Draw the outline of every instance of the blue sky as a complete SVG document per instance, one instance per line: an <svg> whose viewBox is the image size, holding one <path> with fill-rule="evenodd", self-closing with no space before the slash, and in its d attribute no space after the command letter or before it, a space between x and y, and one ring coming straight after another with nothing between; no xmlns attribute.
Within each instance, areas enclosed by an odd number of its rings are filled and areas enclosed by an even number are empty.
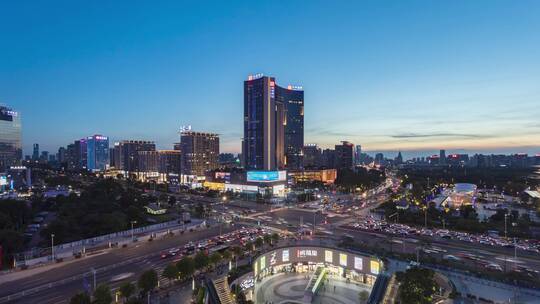
<svg viewBox="0 0 540 304"><path fill-rule="evenodd" d="M305 142L331 146L341 140L349 140L369 150L431 150L440 149L471 151L540 152L540 1L140 1L12 1L0 3L0 101L20 111L23 118L23 141L26 154L35 141L51 152L77 138L96 133L108 135L114 140L127 139L155 140L161 148L171 148L180 126L190 124L197 130L217 132L222 135L222 151L239 152L242 134L243 81L249 74L261 72L276 77L279 85L298 84L305 88Z"/></svg>

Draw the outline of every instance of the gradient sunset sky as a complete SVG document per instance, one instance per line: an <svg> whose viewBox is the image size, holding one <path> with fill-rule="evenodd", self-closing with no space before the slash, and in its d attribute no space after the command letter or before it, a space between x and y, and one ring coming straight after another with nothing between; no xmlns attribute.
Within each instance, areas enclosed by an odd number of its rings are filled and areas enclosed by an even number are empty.
<svg viewBox="0 0 540 304"><path fill-rule="evenodd" d="M5 1L0 4L0 101L23 113L23 147L28 154L35 142L50 151L86 135L101 134L110 136L112 140L131 139L155 140L160 148L170 148L178 139L179 126L191 124L195 130L221 133L222 152L239 152L243 120L243 82L249 74L260 73L276 77L279 85L296 84L305 88L305 141L327 147L346 139L369 150L439 150L494 151L540 153L540 1L397 1L46 1Z"/></svg>

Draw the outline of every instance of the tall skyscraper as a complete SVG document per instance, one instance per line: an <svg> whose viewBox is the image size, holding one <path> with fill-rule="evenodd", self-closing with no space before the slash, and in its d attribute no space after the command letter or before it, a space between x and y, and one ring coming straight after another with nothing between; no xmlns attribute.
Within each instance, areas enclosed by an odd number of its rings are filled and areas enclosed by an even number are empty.
<svg viewBox="0 0 540 304"><path fill-rule="evenodd" d="M3 171L9 167L19 164L22 158L21 129L21 123L20 114L10 108L4 106L0 106L0 171Z"/></svg>
<svg viewBox="0 0 540 304"><path fill-rule="evenodd" d="M33 149L32 160L37 161L39 160L40 154L40 150L39 145L38 143L34 143L33 145Z"/></svg>
<svg viewBox="0 0 540 304"><path fill-rule="evenodd" d="M100 135L94 135L88 137L86 142L87 146L87 169L91 171L98 171L105 170L109 162L109 141L108 137Z"/></svg>
<svg viewBox="0 0 540 304"><path fill-rule="evenodd" d="M67 145L66 152L66 159L67 169L70 170L74 170L78 169L78 165L79 163L77 159L77 151L76 153L77 148L75 143Z"/></svg>
<svg viewBox="0 0 540 304"><path fill-rule="evenodd" d="M243 165L249 170L275 170L289 167L294 169L303 167L302 161L303 157L302 151L304 138L303 134L304 116L304 94L300 87L291 87L285 88L277 86L274 77L270 77L259 75L249 76L247 81L244 81L244 135L242 146Z"/></svg>
<svg viewBox="0 0 540 304"><path fill-rule="evenodd" d="M181 168L182 174L200 176L204 176L205 172L209 170L213 170L219 167L218 159L219 153L219 138L218 134L189 131L181 131L181 160L182 166Z"/></svg>
<svg viewBox="0 0 540 304"><path fill-rule="evenodd" d="M276 103L283 104L285 113L284 118L284 157L284 168L293 170L302 169L304 165L303 166L304 126L304 93L302 88L289 85L286 89L275 84L276 95L275 93Z"/></svg>
<svg viewBox="0 0 540 304"><path fill-rule="evenodd" d="M74 142L75 148L75 153L76 169L80 170L84 170L87 169L87 140L88 139L84 138L83 139L77 140Z"/></svg>

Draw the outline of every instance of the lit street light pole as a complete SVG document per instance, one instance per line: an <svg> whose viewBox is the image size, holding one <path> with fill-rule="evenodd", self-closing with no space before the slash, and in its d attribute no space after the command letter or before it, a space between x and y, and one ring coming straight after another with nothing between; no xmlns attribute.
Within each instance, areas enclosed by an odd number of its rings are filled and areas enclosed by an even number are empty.
<svg viewBox="0 0 540 304"><path fill-rule="evenodd" d="M91 268L91 270L93 274L93 288L94 292L96 290L96 286L97 282L96 281L96 274L97 270L96 272L95 268Z"/></svg>
<svg viewBox="0 0 540 304"><path fill-rule="evenodd" d="M54 236L56 235L52 234L51 235L51 258L53 262L54 260Z"/></svg>
<svg viewBox="0 0 540 304"><path fill-rule="evenodd" d="M131 240L133 243L134 239L134 224L138 222L136 221L131 221Z"/></svg>
<svg viewBox="0 0 540 304"><path fill-rule="evenodd" d="M221 219L219 227L220 227L220 236L222 236L222 227L224 219L224 205L227 199L227 197L225 196L222 197L221 212L222 210L221 215Z"/></svg>
<svg viewBox="0 0 540 304"><path fill-rule="evenodd" d="M504 232L505 236L505 239L507 239L507 219L508 215L507 212L504 216L505 229Z"/></svg>

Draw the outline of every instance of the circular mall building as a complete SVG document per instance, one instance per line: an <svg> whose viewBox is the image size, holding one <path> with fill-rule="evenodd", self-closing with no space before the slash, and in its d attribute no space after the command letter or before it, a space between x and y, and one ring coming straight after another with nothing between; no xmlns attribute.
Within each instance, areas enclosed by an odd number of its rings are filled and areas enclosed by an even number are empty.
<svg viewBox="0 0 540 304"><path fill-rule="evenodd" d="M275 303L330 303L341 304L358 303L367 299L371 292L383 265L379 259L357 253L329 247L307 246L295 246L278 248L263 254L256 258L253 264L253 286L246 293L256 304Z"/></svg>

